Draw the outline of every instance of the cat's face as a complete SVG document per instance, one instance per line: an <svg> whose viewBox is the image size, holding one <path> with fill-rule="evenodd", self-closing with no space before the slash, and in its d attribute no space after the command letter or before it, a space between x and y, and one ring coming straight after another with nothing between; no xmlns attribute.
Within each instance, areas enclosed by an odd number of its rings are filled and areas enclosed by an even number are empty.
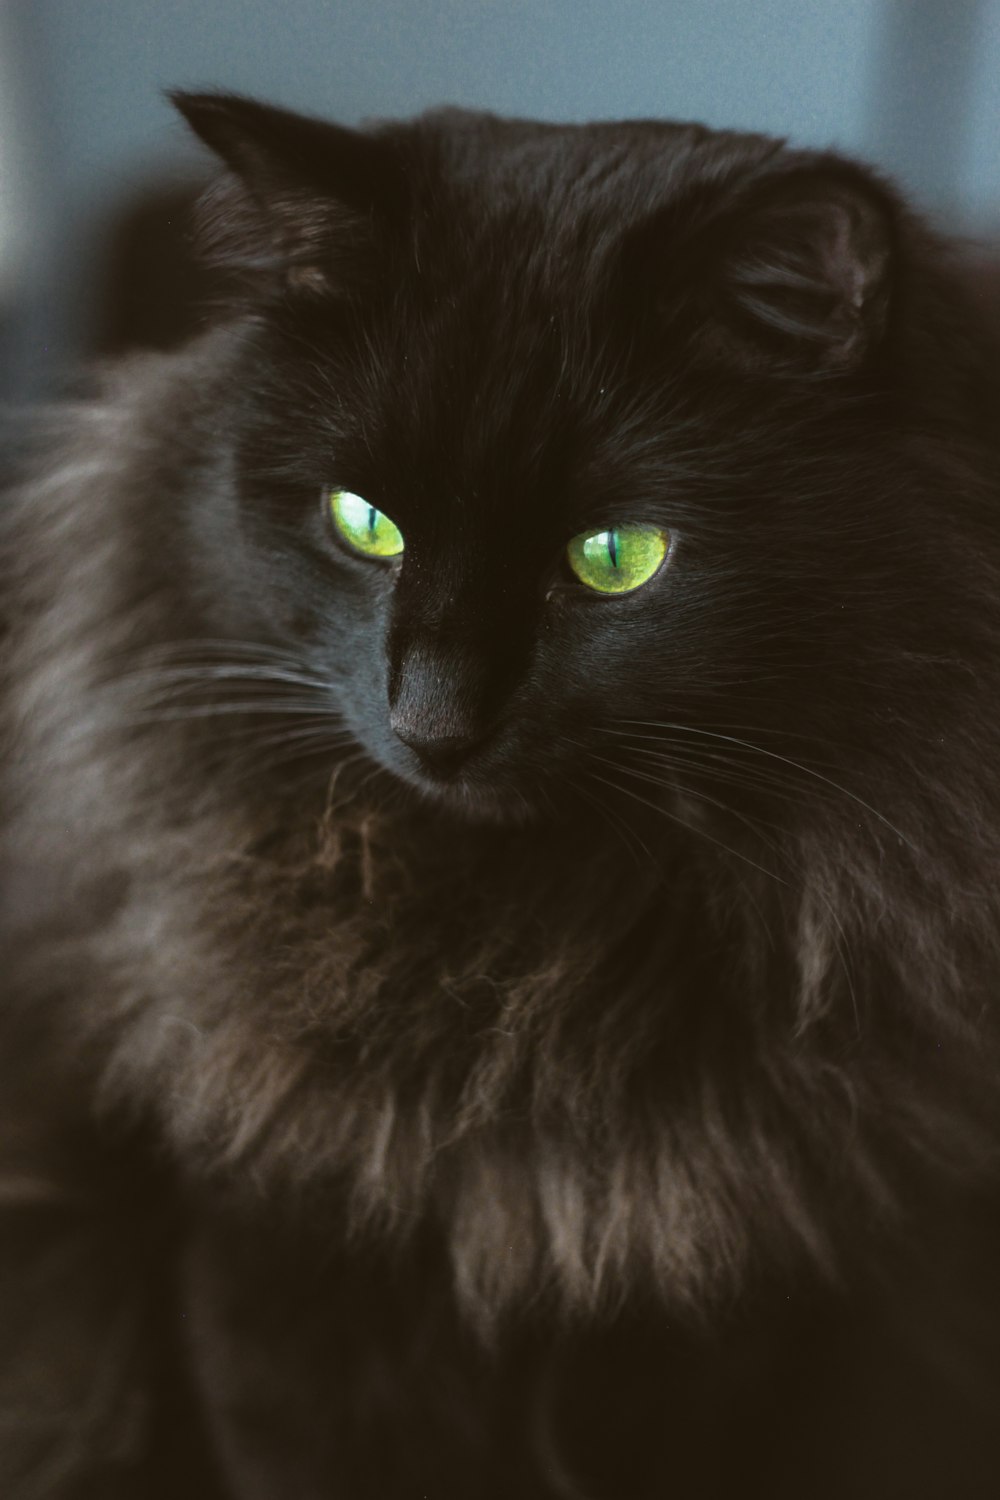
<svg viewBox="0 0 1000 1500"><path fill-rule="evenodd" d="M638 803L709 783L724 736L824 735L822 708L807 693L816 672L843 670L850 559L863 555L866 487L878 490L878 462L863 477L845 434L852 423L852 382L880 316L883 255L872 208L850 174L818 188L810 173L737 206L735 225L719 230L731 188L766 172L773 145L642 126L563 132L444 119L385 137L390 187L376 188L368 161L362 194L397 190L394 172L406 171L404 206L356 205L338 221L329 180L346 135L310 126L311 186L286 190L276 210L286 243L308 242L248 339L237 448L244 628L295 646L310 671L327 682L331 707L376 764L436 800L491 817L543 812L571 796L604 803L610 788ZM273 175L298 124L225 105L226 156L252 178L240 151L264 153ZM685 235L677 231L678 177L701 148L704 158ZM705 181L725 180L703 233ZM342 270L343 243L355 236L355 260ZM713 257L715 281L703 282L700 257Z"/></svg>

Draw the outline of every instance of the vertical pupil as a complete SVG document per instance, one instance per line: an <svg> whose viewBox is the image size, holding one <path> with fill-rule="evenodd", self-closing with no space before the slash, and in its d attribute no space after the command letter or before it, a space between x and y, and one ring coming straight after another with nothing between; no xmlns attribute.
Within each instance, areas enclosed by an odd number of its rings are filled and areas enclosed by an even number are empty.
<svg viewBox="0 0 1000 1500"><path fill-rule="evenodd" d="M376 520L377 512L374 507L369 506L367 523L369 534L373 535L376 528Z"/></svg>
<svg viewBox="0 0 1000 1500"><path fill-rule="evenodd" d="M614 568L618 566L618 555L617 530L609 530L607 534L607 549L611 564Z"/></svg>

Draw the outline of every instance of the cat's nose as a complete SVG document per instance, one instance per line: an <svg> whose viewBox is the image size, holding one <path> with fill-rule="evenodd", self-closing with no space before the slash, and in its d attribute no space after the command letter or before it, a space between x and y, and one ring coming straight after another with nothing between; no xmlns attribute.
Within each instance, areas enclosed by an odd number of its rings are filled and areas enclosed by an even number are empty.
<svg viewBox="0 0 1000 1500"><path fill-rule="evenodd" d="M481 742L483 737L479 732L451 733L438 733L403 723L393 723L392 727L397 737L415 753L426 770L438 775L450 775L457 771Z"/></svg>

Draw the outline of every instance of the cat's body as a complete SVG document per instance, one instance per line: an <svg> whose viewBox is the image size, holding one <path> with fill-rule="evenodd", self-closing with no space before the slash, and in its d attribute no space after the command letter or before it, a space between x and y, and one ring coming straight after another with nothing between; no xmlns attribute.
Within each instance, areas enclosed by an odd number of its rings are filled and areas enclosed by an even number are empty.
<svg viewBox="0 0 1000 1500"><path fill-rule="evenodd" d="M1000 597L997 333L943 250L861 169L757 139L649 124L560 129L448 114L358 137L237 103L186 101L187 113L239 175L216 200L208 236L241 282L239 310L183 353L126 365L91 403L40 427L47 455L6 504L3 562L11 644L6 682L4 1147L1 1472L16 1500L190 1493L262 1500L532 1497L988 1495L1000 1470L998 1222ZM636 589L604 598L566 567L567 542L639 528L670 540L663 564ZM394 560L354 552L330 523L329 493L359 495L406 538Z"/></svg>

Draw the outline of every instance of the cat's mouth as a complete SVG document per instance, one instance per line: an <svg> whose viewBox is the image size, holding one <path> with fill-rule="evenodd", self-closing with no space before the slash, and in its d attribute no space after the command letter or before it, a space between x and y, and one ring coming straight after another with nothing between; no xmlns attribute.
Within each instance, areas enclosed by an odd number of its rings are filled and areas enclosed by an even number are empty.
<svg viewBox="0 0 1000 1500"><path fill-rule="evenodd" d="M468 821L515 824L533 822L543 815L545 799L532 794L510 766L500 764L495 745L485 740L475 745L441 747L430 756L400 742L375 755L382 767L423 801Z"/></svg>

